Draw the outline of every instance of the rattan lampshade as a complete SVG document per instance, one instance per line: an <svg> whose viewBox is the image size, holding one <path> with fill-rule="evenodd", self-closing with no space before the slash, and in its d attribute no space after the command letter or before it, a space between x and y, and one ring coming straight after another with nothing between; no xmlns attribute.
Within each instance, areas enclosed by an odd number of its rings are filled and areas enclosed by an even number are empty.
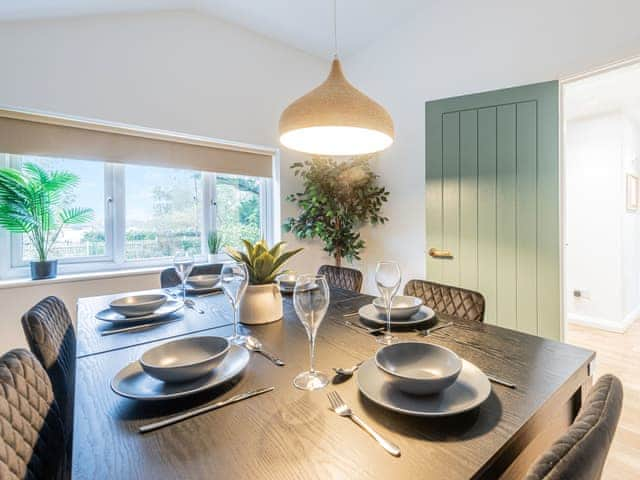
<svg viewBox="0 0 640 480"><path fill-rule="evenodd" d="M329 76L322 84L287 107L282 114L279 122L280 141L285 147L307 153L321 155L360 155L373 153L386 149L393 143L394 133L393 122L388 112L379 104L365 95L348 82L342 71L340 62L336 57L333 61Z"/></svg>

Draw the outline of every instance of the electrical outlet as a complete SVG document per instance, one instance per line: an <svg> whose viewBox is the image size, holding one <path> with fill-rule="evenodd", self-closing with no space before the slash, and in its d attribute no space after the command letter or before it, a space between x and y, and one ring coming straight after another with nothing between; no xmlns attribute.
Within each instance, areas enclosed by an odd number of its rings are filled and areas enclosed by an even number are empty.
<svg viewBox="0 0 640 480"><path fill-rule="evenodd" d="M573 289L573 294L574 298L579 299L590 299L590 293L588 290L582 289L575 289L574 291Z"/></svg>

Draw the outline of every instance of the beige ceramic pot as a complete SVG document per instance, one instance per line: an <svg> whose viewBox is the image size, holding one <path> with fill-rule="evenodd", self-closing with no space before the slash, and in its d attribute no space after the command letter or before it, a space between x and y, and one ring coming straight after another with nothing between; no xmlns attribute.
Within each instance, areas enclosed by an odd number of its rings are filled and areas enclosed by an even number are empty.
<svg viewBox="0 0 640 480"><path fill-rule="evenodd" d="M256 285L248 285L245 293L239 307L239 319L241 323L250 325L270 323L279 320L283 317L282 297L277 284Z"/></svg>

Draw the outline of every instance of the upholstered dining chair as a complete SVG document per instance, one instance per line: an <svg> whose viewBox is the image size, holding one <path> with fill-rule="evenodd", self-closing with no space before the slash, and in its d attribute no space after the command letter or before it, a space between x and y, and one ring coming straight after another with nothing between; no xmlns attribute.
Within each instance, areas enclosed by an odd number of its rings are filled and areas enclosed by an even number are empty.
<svg viewBox="0 0 640 480"><path fill-rule="evenodd" d="M404 292L407 295L414 296L422 299L425 305L431 308L437 313L463 319L482 322L484 320L485 304L485 299L481 293L457 287L441 284L424 280L412 279L405 285Z"/></svg>
<svg viewBox="0 0 640 480"><path fill-rule="evenodd" d="M330 265L322 265L319 269L317 273L326 277L327 282L330 287L340 288L357 292L361 291L363 280L363 276L361 272L355 269Z"/></svg>
<svg viewBox="0 0 640 480"><path fill-rule="evenodd" d="M590 480L600 479L611 443L621 412L623 393L622 385L619 379L612 375L604 375L597 382L590 392L580 412L568 431L553 444L551 448L536 461L527 474L526 480L569 480L573 479Z"/></svg>
<svg viewBox="0 0 640 480"><path fill-rule="evenodd" d="M162 271L160 277L161 288L172 288L182 284L174 268L170 267ZM222 266L221 262L216 264L209 264L195 265L190 275L194 276L197 275L221 274Z"/></svg>
<svg viewBox="0 0 640 480"><path fill-rule="evenodd" d="M69 442L68 452L70 456L71 442L73 427L73 412L75 383L76 335L74 326L64 302L55 296L49 296L38 303L22 316L22 324L26 339L32 352L46 370L52 385L56 401L60 410L65 430L65 435Z"/></svg>
<svg viewBox="0 0 640 480"><path fill-rule="evenodd" d="M7 352L0 357L0 479L13 479L45 480L65 478L64 435L62 420L47 373L36 357L26 349L18 349Z"/></svg>

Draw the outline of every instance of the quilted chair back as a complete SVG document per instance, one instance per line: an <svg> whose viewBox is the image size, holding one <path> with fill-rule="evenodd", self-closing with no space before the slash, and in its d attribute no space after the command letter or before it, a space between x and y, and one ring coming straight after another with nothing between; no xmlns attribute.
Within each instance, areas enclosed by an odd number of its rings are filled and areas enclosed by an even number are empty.
<svg viewBox="0 0 640 480"><path fill-rule="evenodd" d="M463 319L482 322L484 320L485 302L483 295L477 292L456 287L427 281L414 279L409 281L405 286L404 291L406 295L414 296L422 299L425 305L431 308L437 313Z"/></svg>
<svg viewBox="0 0 640 480"><path fill-rule="evenodd" d="M552 445L551 449L542 455L531 468L526 476L526 480L569 480L573 479L590 480L600 479L602 471L621 412L623 393L622 385L619 379L612 375L604 375L597 382L590 392L581 411L568 431Z"/></svg>
<svg viewBox="0 0 640 480"><path fill-rule="evenodd" d="M174 268L172 267L162 271L160 277L161 288L172 288L181 285L181 282ZM195 265L190 275L192 276L203 275L220 274L222 269L222 264L218 263L219 264L211 264Z"/></svg>
<svg viewBox="0 0 640 480"><path fill-rule="evenodd" d="M318 269L318 274L325 276L329 286L353 291L360 292L362 287L363 279L362 273L358 270L350 268L327 265L323 265Z"/></svg>
<svg viewBox="0 0 640 480"><path fill-rule="evenodd" d="M56 400L62 415L66 436L70 441L73 429L73 412L75 383L76 337L75 329L67 309L63 301L53 295L42 300L23 315L22 320L23 329L30 349L45 369L51 382Z"/></svg>
<svg viewBox="0 0 640 480"><path fill-rule="evenodd" d="M24 479L33 480L49 480L62 478L65 440L61 417L47 373L34 355L25 349L17 349L5 353L0 359L0 478L4 480Z"/></svg>

